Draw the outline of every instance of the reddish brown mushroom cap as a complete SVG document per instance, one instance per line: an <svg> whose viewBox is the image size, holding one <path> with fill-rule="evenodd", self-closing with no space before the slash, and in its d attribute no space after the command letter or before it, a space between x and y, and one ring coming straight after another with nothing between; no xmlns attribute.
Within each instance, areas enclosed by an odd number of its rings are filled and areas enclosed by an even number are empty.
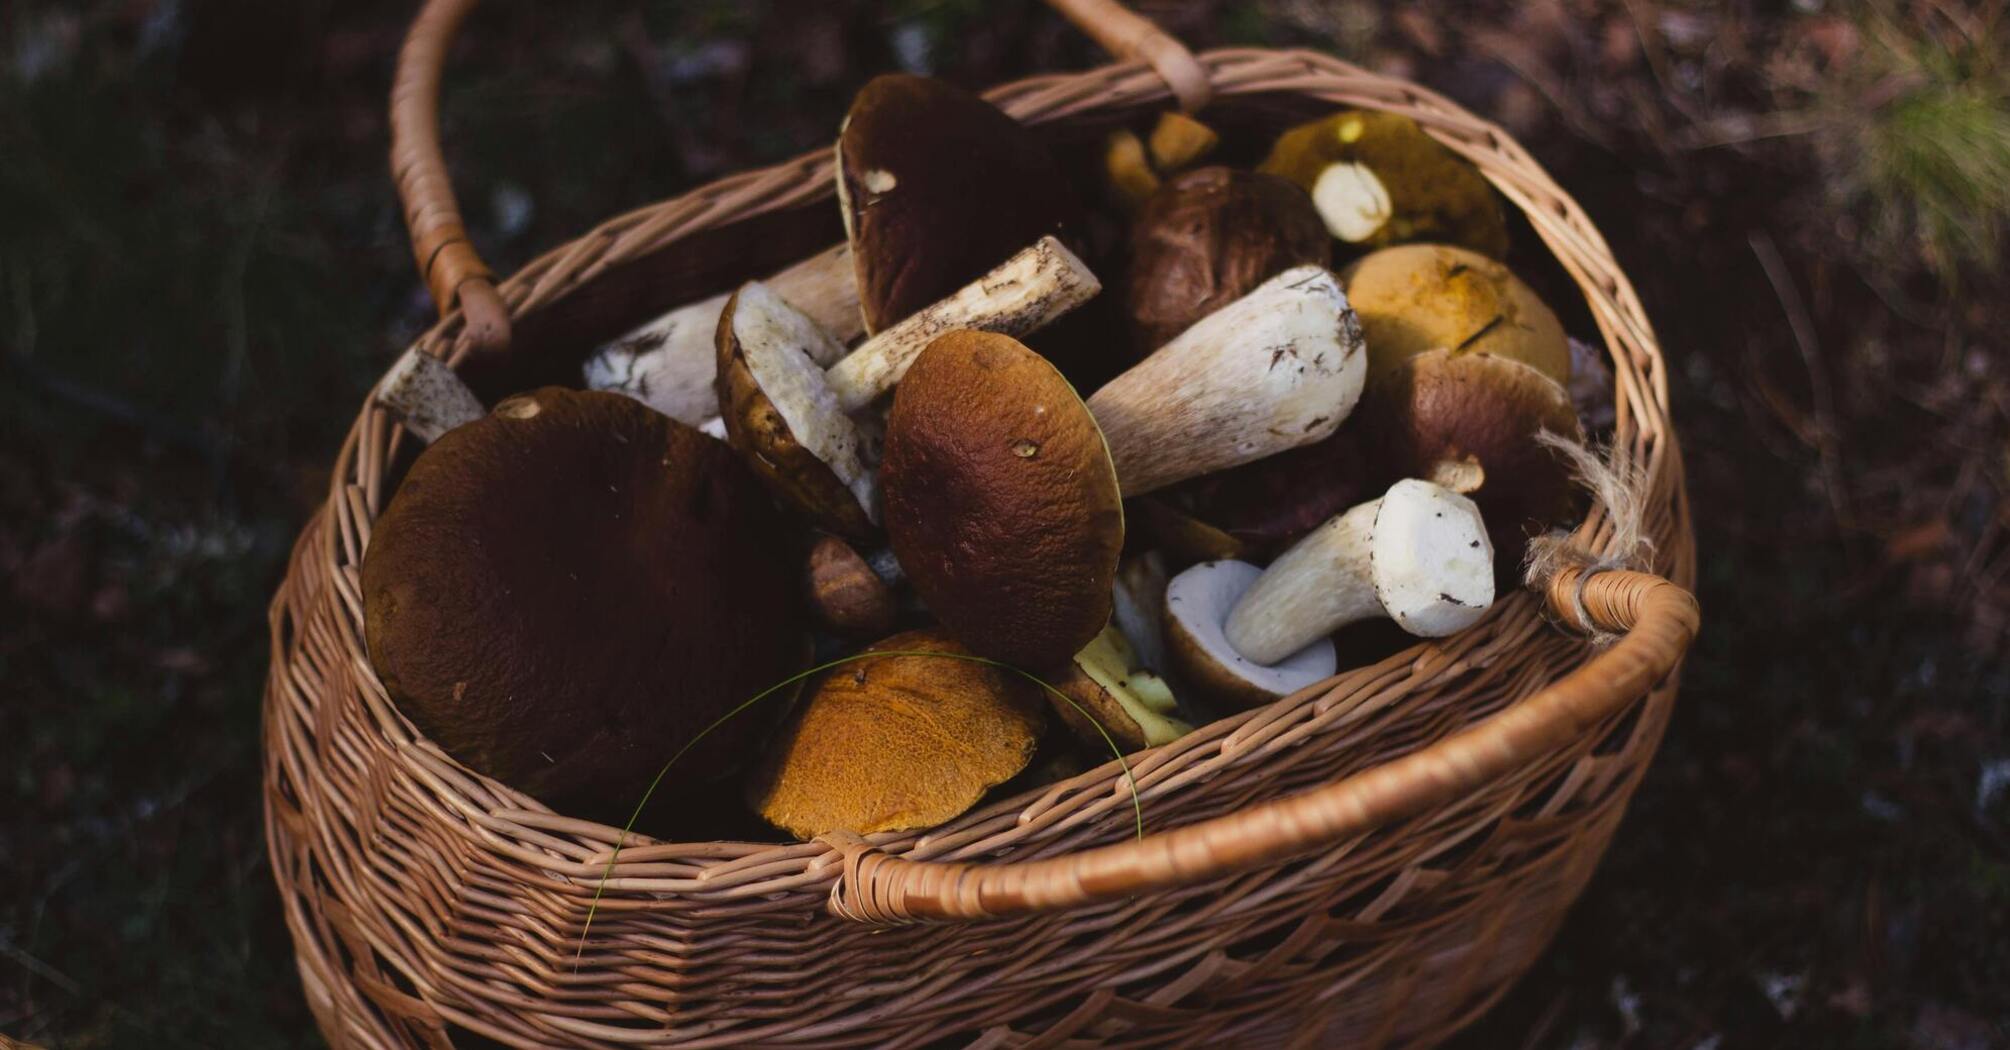
<svg viewBox="0 0 2010 1050"><path fill-rule="evenodd" d="M1478 505L1497 552L1496 565L1509 574L1517 573L1527 537L1551 526L1569 523L1579 515L1582 497L1564 460L1536 439L1542 431L1580 442L1583 434L1567 390L1528 364L1484 354L1456 355L1436 349L1401 362L1363 399L1361 429L1372 444L1371 458L1388 482L1407 477L1431 480L1470 497Z"/></svg>
<svg viewBox="0 0 2010 1050"><path fill-rule="evenodd" d="M1172 179L1147 199L1132 227L1131 256L1125 292L1135 351L1141 356L1156 350L1205 316L1243 296L1274 275L1301 264L1326 265L1331 241L1308 195L1281 177L1215 166L1195 170Z"/></svg>
<svg viewBox="0 0 2010 1050"><path fill-rule="evenodd" d="M1100 430L1077 394L1049 363L1008 336L967 331L942 336L920 355L898 388L889 417L881 476L887 534L900 563L920 597L952 635L976 652L1035 671L1059 667L1095 637L1111 617L1112 587L1124 535L1118 481Z"/></svg>
<svg viewBox="0 0 2010 1050"><path fill-rule="evenodd" d="M760 485L727 447L620 394L546 388L502 403L490 415L450 431L420 455L373 529L362 567L366 635L372 663L394 700L426 734L471 767L542 799L610 812L634 806L663 762L719 715L794 671L805 655L797 578L778 552L786 547L785 525ZM680 760L670 777L674 787L718 775L736 763L753 721L729 722Z"/></svg>

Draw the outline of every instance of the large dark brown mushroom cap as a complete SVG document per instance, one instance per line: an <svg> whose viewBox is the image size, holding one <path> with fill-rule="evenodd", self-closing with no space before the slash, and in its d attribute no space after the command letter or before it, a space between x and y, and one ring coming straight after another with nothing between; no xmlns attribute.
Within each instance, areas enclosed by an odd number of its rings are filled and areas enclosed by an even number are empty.
<svg viewBox="0 0 2010 1050"><path fill-rule="evenodd" d="M1378 485L1410 477L1432 480L1469 496L1480 509L1496 551L1496 564L1509 579L1518 573L1527 539L1549 527L1571 523L1581 514L1582 495L1565 460L1536 439L1543 430L1577 442L1584 437L1568 392L1551 378L1523 363L1485 354L1456 355L1436 349L1407 359L1391 370L1362 401L1360 430L1372 446L1369 460L1379 469Z"/></svg>
<svg viewBox="0 0 2010 1050"><path fill-rule="evenodd" d="M846 117L838 145L841 186L866 327L875 333L975 280L1015 252L1050 234L1072 244L1083 233L1083 206L1042 143L1017 122L981 98L939 80L903 73L875 77L859 91Z"/></svg>
<svg viewBox="0 0 2010 1050"><path fill-rule="evenodd" d="M575 805L597 812L627 812L670 756L718 716L794 671L806 655L798 589L782 520L757 481L726 446L619 394L547 388L501 403L490 416L450 431L418 458L374 528L361 571L371 661L394 700L423 731L465 764L554 805ZM665 786L672 789L717 776L736 764L754 719L731 720L678 761Z"/></svg>
<svg viewBox="0 0 2010 1050"><path fill-rule="evenodd" d="M1123 541L1123 515L1117 480L1102 433L1076 393L1049 363L1008 336L961 330L936 339L916 360L897 390L889 418L881 477L887 533L899 561L924 603L953 635L976 652L1038 672L1060 666L1091 640L1110 619L1113 583Z"/></svg>
<svg viewBox="0 0 2010 1050"><path fill-rule="evenodd" d="M1148 199L1132 226L1131 259L1126 282L1126 308L1137 356L1149 354L1208 314L1237 299L1276 274L1301 264L1327 265L1332 242L1307 193L1282 177L1215 166L1192 171L1170 180Z"/></svg>

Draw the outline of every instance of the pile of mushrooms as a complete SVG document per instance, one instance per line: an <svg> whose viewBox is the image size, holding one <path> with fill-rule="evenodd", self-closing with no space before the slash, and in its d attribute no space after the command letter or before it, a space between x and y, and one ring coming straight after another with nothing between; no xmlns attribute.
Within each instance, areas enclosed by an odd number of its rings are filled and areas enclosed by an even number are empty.
<svg viewBox="0 0 2010 1050"><path fill-rule="evenodd" d="M674 835L702 792L738 796L764 824L796 837L922 829L954 818L990 795L1124 752L1174 743L1206 721L1315 687L1345 669L1349 626L1379 621L1413 638L1441 639L1478 624L1513 577L1527 538L1579 514L1575 485L1539 434L1582 440L1577 400L1597 400L1555 314L1507 268L1499 204L1476 170L1403 119L1352 110L1287 131L1259 155L1183 113L1112 132L1087 166L1057 160L1040 138L977 97L926 77L877 78L857 95L834 151L845 244L665 312L586 356L580 390L538 389L485 408L443 363L414 350L380 382L375 401L425 444L371 530L361 578L368 650L382 689L418 728L467 765L548 803L600 815L631 808L666 759L683 753L666 784L679 798L649 830ZM728 715L815 660L836 661L795 700ZM1100 169L1101 187L1071 185L1063 171Z"/></svg>

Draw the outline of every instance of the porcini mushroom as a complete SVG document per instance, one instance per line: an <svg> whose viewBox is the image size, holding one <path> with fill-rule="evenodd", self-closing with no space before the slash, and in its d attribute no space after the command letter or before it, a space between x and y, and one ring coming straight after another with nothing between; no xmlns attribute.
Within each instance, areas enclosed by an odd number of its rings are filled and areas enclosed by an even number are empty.
<svg viewBox="0 0 2010 1050"><path fill-rule="evenodd" d="M1239 299L1206 316L1150 356L1098 390L1087 403L1105 433L1126 496L1138 495L1193 477L1245 463L1329 436L1354 407L1363 383L1367 359L1360 328L1334 276L1318 266L1299 266L1275 275Z"/></svg>
<svg viewBox="0 0 2010 1050"><path fill-rule="evenodd" d="M1273 664L1330 635L1338 626L1384 615L1415 636L1444 637L1473 624L1490 606L1494 597L1493 552L1479 508L1463 496L1427 481L1405 479L1391 486L1383 496L1350 509L1300 541L1273 562L1228 611L1221 633L1239 656L1260 664Z"/></svg>
<svg viewBox="0 0 2010 1050"><path fill-rule="evenodd" d="M839 196L852 253L866 331L877 333L981 276L1005 255L1046 235L1069 241L1081 236L1086 215L1071 186L1033 133L983 99L935 78L891 73L874 78L858 91L843 123L836 147Z"/></svg>
<svg viewBox="0 0 2010 1050"><path fill-rule="evenodd" d="M811 607L825 624L845 635L861 638L882 637L892 626L898 610L890 585L870 563L845 541L834 536L822 536L813 544L807 559L806 582Z"/></svg>
<svg viewBox="0 0 2010 1050"><path fill-rule="evenodd" d="M814 361L831 355L835 341L823 329L756 281L744 286L720 318L716 384L728 439L783 498L832 531L853 539L870 538L877 520L877 485L871 470L873 429L857 415L899 381L915 357L940 333L963 328L1022 334L1039 328L1094 296L1101 289L1093 274L1057 240L1044 238L998 265L983 278L877 334L825 372Z"/></svg>
<svg viewBox="0 0 2010 1050"><path fill-rule="evenodd" d="M1340 272L1348 300L1358 315L1369 349L1369 381L1373 383L1403 358L1441 347L1456 355L1486 353L1527 363L1562 384L1570 380L1570 357L1565 335L1556 314L1503 264L1474 252L1446 245L1409 245L1373 252Z"/></svg>
<svg viewBox="0 0 2010 1050"><path fill-rule="evenodd" d="M1058 668L1089 643L1111 618L1112 586L1123 540L1123 515L1116 472L1094 417L1054 366L1007 335L960 330L939 337L918 357L897 390L888 417L881 476L888 538L912 586L950 634L977 653L1037 672Z"/></svg>
<svg viewBox="0 0 2010 1050"><path fill-rule="evenodd" d="M1282 178L1212 165L1174 177L1147 199L1131 227L1130 260L1125 283L1125 311L1139 357L1156 350L1204 317L1239 298L1282 270L1301 265L1325 265L1330 255L1330 240L1312 203L1303 192Z"/></svg>
<svg viewBox="0 0 2010 1050"><path fill-rule="evenodd" d="M1440 348L1399 362L1364 398L1359 429L1370 445L1369 458L1385 480L1397 477L1423 478L1470 497L1486 520L1501 566L1510 573L1518 571L1528 535L1575 520L1581 497L1566 463L1536 438L1544 431L1574 442L1583 437L1570 394L1554 380L1526 364L1488 354L1454 355Z"/></svg>
<svg viewBox="0 0 2010 1050"><path fill-rule="evenodd" d="M369 661L392 699L427 735L468 766L540 799L604 815L630 810L664 761L728 710L794 671L806 655L797 579L776 551L787 546L786 525L754 478L727 447L620 394L547 388L503 401L489 415L450 430L419 455L371 531L360 572ZM668 788L700 784L734 766L756 722L743 718L724 723L675 766Z"/></svg>
<svg viewBox="0 0 2010 1050"><path fill-rule="evenodd" d="M717 399L729 444L747 454L747 462L776 493L829 530L850 538L868 538L875 532L877 493L869 464L860 456L864 442L857 423L841 408L816 358L834 359L842 352L828 333L761 283L748 282L729 299L717 326Z"/></svg>
<svg viewBox="0 0 2010 1050"><path fill-rule="evenodd" d="M587 388L612 390L627 394L688 425L698 426L719 415L720 408L714 385L718 321L732 294L728 292L678 307L604 345L587 360L582 371ZM831 354L815 363L828 368L862 329L849 245L839 245L774 274L762 283L832 337L809 348Z"/></svg>
<svg viewBox="0 0 2010 1050"><path fill-rule="evenodd" d="M1048 695L1051 707L1074 735L1091 746L1106 746L1111 740L1126 752L1170 742L1192 731L1192 726L1180 719L1173 691L1163 678L1143 667L1122 633L1112 624L1097 635L1072 661L1065 672L1051 683L1063 696Z"/></svg>
<svg viewBox="0 0 2010 1050"><path fill-rule="evenodd" d="M1429 136L1415 121L1403 115L1352 109L1293 128L1279 138L1259 170L1288 178L1310 193L1332 236L1346 243L1371 248L1416 241L1438 241L1460 245L1496 258L1506 254L1507 234L1499 203L1490 185L1474 166Z"/></svg>
<svg viewBox="0 0 2010 1050"><path fill-rule="evenodd" d="M804 841L837 829L866 834L934 826L966 812L990 790L1028 767L1044 723L1037 687L1007 670L954 658L970 651L938 631L911 631L888 638L865 650L879 655L841 665L825 675L783 731L771 755L749 781L749 800L762 818Z"/></svg>
<svg viewBox="0 0 2010 1050"><path fill-rule="evenodd" d="M1202 562L1174 576L1164 595L1164 618L1169 666L1181 684L1202 699L1231 708L1253 708L1331 677L1337 667L1331 642L1311 643L1282 659L1266 664L1244 658L1226 639L1222 631L1231 608L1263 573L1263 569L1240 560Z"/></svg>

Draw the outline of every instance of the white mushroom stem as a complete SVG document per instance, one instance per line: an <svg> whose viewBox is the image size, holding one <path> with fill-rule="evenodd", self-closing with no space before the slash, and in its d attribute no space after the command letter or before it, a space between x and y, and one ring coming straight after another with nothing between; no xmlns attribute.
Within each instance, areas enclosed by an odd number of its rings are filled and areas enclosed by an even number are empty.
<svg viewBox="0 0 2010 1050"><path fill-rule="evenodd" d="M1316 265L1289 269L1200 321L1098 391L1086 402L1106 435L1125 497L1135 496L1184 480L1258 459L1328 437L1354 408L1363 387L1367 361L1359 323L1333 275Z"/></svg>
<svg viewBox="0 0 2010 1050"><path fill-rule="evenodd" d="M1075 254L1050 235L1019 252L976 281L873 336L829 370L826 377L844 412L851 413L868 406L896 385L917 356L939 335L957 329L973 329L1020 337L1046 325L1089 300L1102 289L1098 279Z"/></svg>
<svg viewBox="0 0 2010 1050"><path fill-rule="evenodd" d="M486 413L480 401L452 369L439 359L414 347L406 351L380 381L374 396L376 403L402 422L408 431L429 445L449 430L482 417Z"/></svg>
<svg viewBox="0 0 2010 1050"><path fill-rule="evenodd" d="M1386 616L1413 635L1443 638L1472 624L1492 605L1494 580L1491 545L1478 510L1468 498L1429 482L1408 478L1393 485L1382 498L1358 505L1324 524L1277 558L1231 609L1223 632L1236 651L1257 664L1273 664L1350 622Z"/></svg>
<svg viewBox="0 0 2010 1050"><path fill-rule="evenodd" d="M698 426L719 415L713 384L716 366L715 331L730 292L678 307L604 345L586 361L583 375L588 388L621 391L686 424ZM842 356L843 346L863 333L850 249L840 244L778 272L763 282L775 293L833 337L835 352L815 363L827 368Z"/></svg>

